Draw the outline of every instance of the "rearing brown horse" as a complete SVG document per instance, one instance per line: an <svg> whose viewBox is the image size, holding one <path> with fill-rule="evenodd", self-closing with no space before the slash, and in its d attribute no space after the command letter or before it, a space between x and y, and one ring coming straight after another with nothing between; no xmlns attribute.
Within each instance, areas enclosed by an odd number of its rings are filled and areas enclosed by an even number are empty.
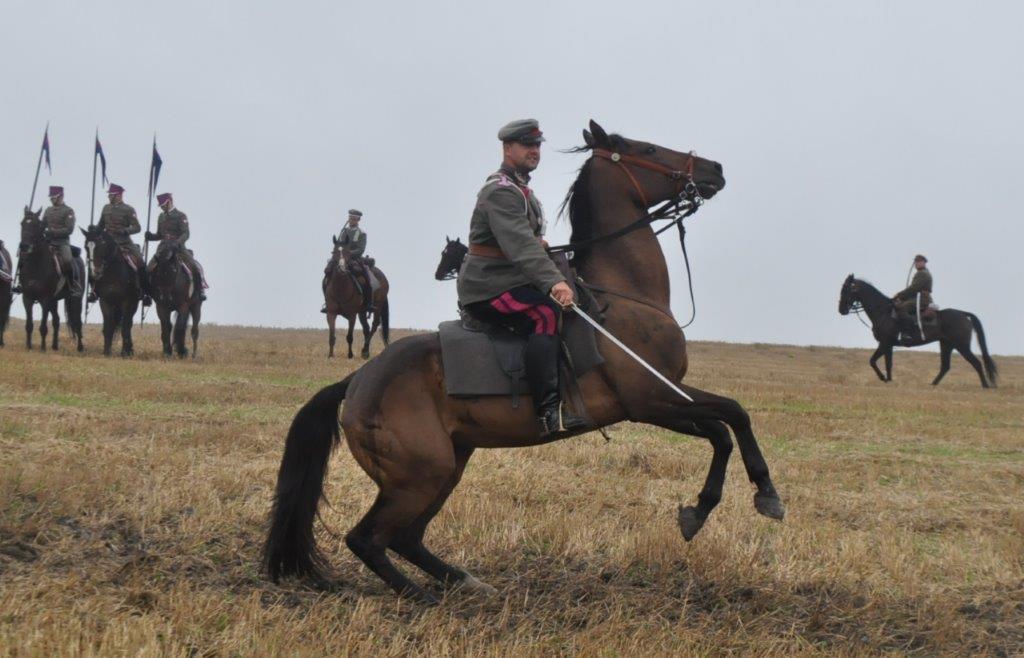
<svg viewBox="0 0 1024 658"><path fill-rule="evenodd" d="M444 584L493 593L494 589L432 554L423 544L424 531L459 481L469 459L477 448L524 447L541 443L530 403L513 408L508 398L455 399L446 395L439 337L434 333L404 338L344 380L321 390L297 413L287 437L264 554L266 568L273 579L289 575L305 576L324 583L326 562L316 546L313 529L330 454L340 440L337 412L344 399L341 422L351 454L381 489L365 517L345 536L348 547L396 592L432 604L436 598L406 577L387 557L388 548ZM707 478L694 506L680 507L678 521L685 539L691 540L720 500L734 431L749 478L755 484L754 504L758 513L780 520L785 513L754 436L748 414L736 401L681 384L694 402L684 400L600 335L597 344L606 362L580 379L588 413L599 427L630 419L709 440L714 450ZM676 197L685 186L707 199L726 185L718 162L610 134L592 121L583 150L591 152L567 198L574 243L611 234L630 225L652 205ZM577 251L576 264L585 280L603 289L602 300L608 304L605 326L666 376L679 383L687 372L686 339L669 309L669 275L659 243L649 224L612 240L592 242L585 253ZM550 440L570 437L566 432Z"/></svg>

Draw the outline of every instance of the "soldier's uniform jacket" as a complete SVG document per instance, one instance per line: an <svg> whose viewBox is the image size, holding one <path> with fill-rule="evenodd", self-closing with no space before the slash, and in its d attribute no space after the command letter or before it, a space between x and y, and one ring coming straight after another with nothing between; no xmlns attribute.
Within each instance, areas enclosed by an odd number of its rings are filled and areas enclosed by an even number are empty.
<svg viewBox="0 0 1024 658"><path fill-rule="evenodd" d="M367 233L358 226L346 225L339 234L338 239L339 244L352 255L357 257L361 257L365 250L367 242Z"/></svg>
<svg viewBox="0 0 1024 658"><path fill-rule="evenodd" d="M61 205L59 206L52 206L46 209L43 215L42 220L48 230L49 242L55 246L68 245L70 237L74 230L75 224L75 215L73 210L67 205Z"/></svg>
<svg viewBox="0 0 1024 658"><path fill-rule="evenodd" d="M169 211L162 211L158 219L157 232L162 242L169 240L184 248L185 244L189 237L189 228L187 216L177 208L173 208Z"/></svg>
<svg viewBox="0 0 1024 658"><path fill-rule="evenodd" d="M134 208L124 203L108 203L103 207L98 224L100 228L110 234L117 243L124 245L133 244L129 236L142 231Z"/></svg>
<svg viewBox="0 0 1024 658"><path fill-rule="evenodd" d="M476 206L472 214L469 237L469 245L483 245L500 248L506 258L496 258L470 254L465 259L457 281L459 301L462 305L491 299L510 289L523 285L531 285L544 293L565 279L551 260L540 242L545 230L543 208L527 185L528 177L519 176L511 167L503 165L499 171L489 177L478 194Z"/></svg>
<svg viewBox="0 0 1024 658"><path fill-rule="evenodd" d="M905 306L909 308L916 308L917 298L917 294L921 292L921 309L923 310L929 306L932 302L931 294L933 285L933 281L932 276L927 268L922 268L915 273L909 286L903 290L896 294L896 298L901 302L900 307Z"/></svg>

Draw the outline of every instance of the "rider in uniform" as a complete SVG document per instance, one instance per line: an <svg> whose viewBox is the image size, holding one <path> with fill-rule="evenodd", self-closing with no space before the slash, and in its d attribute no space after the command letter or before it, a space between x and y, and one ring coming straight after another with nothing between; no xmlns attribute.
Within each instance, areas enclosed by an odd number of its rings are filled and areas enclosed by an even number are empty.
<svg viewBox="0 0 1024 658"><path fill-rule="evenodd" d="M124 252L131 257L135 264L143 294L142 301L144 306L151 306L151 298L149 294L149 285L145 261L139 248L132 240L130 236L140 232L141 228L135 209L123 201L124 188L116 184L111 184L108 190L108 203L102 209L100 218L97 224L100 229L109 234ZM89 298L90 303L96 301L96 292L91 292Z"/></svg>
<svg viewBox="0 0 1024 658"><path fill-rule="evenodd" d="M337 236L337 244L347 253L349 265L363 296L363 308L368 311L372 306L372 286L369 280L369 270L363 261L363 257L367 244L367 233L359 226L363 213L359 210L351 208L348 212L348 221ZM333 256L325 268L322 287L325 291L336 264ZM326 313L326 303L320 311Z"/></svg>
<svg viewBox="0 0 1024 658"><path fill-rule="evenodd" d="M898 324L902 333L919 332L917 322L918 311L924 313L932 303L931 295L933 286L932 276L926 266L927 258L923 255L919 254L914 257L914 266L916 270L909 286L895 295L893 299L896 310ZM918 297L920 293L920 308L918 308Z"/></svg>
<svg viewBox="0 0 1024 658"><path fill-rule="evenodd" d="M546 252L543 237L545 226L542 206L528 185L531 173L538 166L543 135L535 119L512 121L499 130L498 137L503 146L503 159L500 169L488 177L478 195L470 226L469 251L458 277L458 301L467 314L483 322L503 327L527 338L524 360L526 380L532 396L541 436L545 438L558 431L575 429L583 425L580 419L562 415L558 368L562 309L573 302L573 291Z"/></svg>
<svg viewBox="0 0 1024 658"><path fill-rule="evenodd" d="M64 203L64 189L60 186L50 186L48 194L52 205L43 212L44 235L50 247L59 260L62 272L69 282L70 294L75 295L82 295L82 284L79 271L74 266L70 241L75 225L75 212Z"/></svg>
<svg viewBox="0 0 1024 658"><path fill-rule="evenodd" d="M179 246L178 254L182 261L190 270L200 282L200 300L206 300L205 290L209 288L202 267L194 258L192 251L186 248L186 242L190 236L187 216L174 205L172 193L162 193L157 196L157 200L162 211L158 219L157 232L145 234L145 240L173 243ZM156 253L148 265L148 271L151 276L156 269Z"/></svg>

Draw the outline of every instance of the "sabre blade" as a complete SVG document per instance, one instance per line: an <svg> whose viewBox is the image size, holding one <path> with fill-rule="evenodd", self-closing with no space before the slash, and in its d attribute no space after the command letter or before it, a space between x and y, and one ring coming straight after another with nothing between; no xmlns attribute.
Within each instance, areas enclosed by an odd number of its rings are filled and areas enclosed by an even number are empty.
<svg viewBox="0 0 1024 658"><path fill-rule="evenodd" d="M602 326L595 320L581 310L574 301L570 306L575 312L598 331L612 342L638 363L646 369L675 392L690 402L694 402L693 398L691 397L680 388L629 348Z"/></svg>

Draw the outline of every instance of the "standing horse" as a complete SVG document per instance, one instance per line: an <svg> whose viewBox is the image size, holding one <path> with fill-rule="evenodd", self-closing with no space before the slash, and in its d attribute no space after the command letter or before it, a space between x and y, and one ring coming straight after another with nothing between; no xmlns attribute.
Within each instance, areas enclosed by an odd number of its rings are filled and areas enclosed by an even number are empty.
<svg viewBox="0 0 1024 658"><path fill-rule="evenodd" d="M345 379L318 392L296 415L286 440L264 552L265 567L273 579L296 574L324 583L326 560L317 548L313 529L330 454L340 440L337 411L344 400L341 418L345 439L357 462L379 486L379 495L362 520L346 534L346 545L378 576L399 593L432 604L436 598L404 575L387 557L388 548L443 583L491 593L495 590L432 554L422 543L425 530L460 480L468 460L477 448L526 447L583 433L562 433L542 441L529 402L514 408L507 397L455 398L446 395L438 333L406 337ZM638 223L650 206L669 199L711 197L726 185L719 163L608 133L592 121L582 150L591 152L567 198L574 243L590 239L586 251L576 251L575 263L585 280L604 292L606 328L629 345L662 374L680 383L688 366L684 334L669 309L669 277L665 258L649 222ZM693 401L684 400L602 336L596 337L605 364L580 377L581 391L595 428L627 420L646 423L709 440L714 450L709 471L695 506L679 507L678 520L684 539L691 540L719 502L732 445L729 427L735 434L748 476L755 486L754 507L760 514L780 520L785 512L756 441L747 412L736 401L680 384Z"/></svg>
<svg viewBox="0 0 1024 658"><path fill-rule="evenodd" d="M977 316L972 313L953 309L941 309L938 313L938 328L925 333L926 338L913 346L928 344L936 340L940 342L940 371L931 384L937 385L949 370L952 352L954 348L975 368L983 387L995 386L998 372L994 361L989 354L983 327ZM889 297L867 282L855 278L851 273L842 284L839 303L839 314L845 315L862 309L869 317L873 334L879 345L868 362L882 382L892 381L892 363L893 349L899 338L899 325L893 316L894 304ZM972 331L976 332L983 359L983 364L971 351ZM877 360L884 356L886 371L884 375L878 367Z"/></svg>
<svg viewBox="0 0 1024 658"><path fill-rule="evenodd" d="M121 248L111 236L94 224L83 231L91 265L91 287L99 299L103 319L104 355L110 356L115 331L120 328L122 341L121 356L128 357L134 354L132 335L133 320L143 293L139 277Z"/></svg>
<svg viewBox="0 0 1024 658"><path fill-rule="evenodd" d="M21 243L19 249L19 265L21 292L26 315L26 348L32 350L33 314L34 304L39 303L41 310L40 326L41 350L45 352L47 348L47 318L51 318L53 330L52 349L57 350L59 346L60 317L58 308L59 302L63 298L67 321L73 335L77 340L77 351L83 351L82 302L82 293L71 294L72 272L62 274L45 235L45 224L40 218L40 212L26 208L21 227ZM84 267L77 255L71 267Z"/></svg>
<svg viewBox="0 0 1024 658"><path fill-rule="evenodd" d="M446 236L446 245L442 251L438 265L435 272L435 279L439 281L452 280L457 277L463 262L468 252L468 247L461 242L460 238L452 240Z"/></svg>
<svg viewBox="0 0 1024 658"><path fill-rule="evenodd" d="M9 320L9 315L10 309L13 299L12 289L13 267L10 255L5 246L2 240L0 240L0 347L4 347L4 333Z"/></svg>
<svg viewBox="0 0 1024 658"><path fill-rule="evenodd" d="M373 293L371 307L373 319L370 327L364 304L363 294L355 280L350 263L350 257L335 237L331 236L334 245L332 258L334 265L324 290L329 336L329 358L333 358L336 339L336 319L338 315L345 317L348 322L347 342L348 348L347 356L351 359L354 355L352 350L354 326L355 320L358 316L363 332L364 342L361 352L362 358L369 359L371 339L380 326L385 348L389 343L389 304L388 300L389 284L383 273L373 265L364 263L364 267L371 268L381 286Z"/></svg>
<svg viewBox="0 0 1024 658"><path fill-rule="evenodd" d="M190 314L192 321L191 333L192 343L192 357L196 356L202 305L201 290L201 281L195 280L196 275L190 273L179 257L181 246L169 240L159 246L155 255L156 267L150 278L150 284L161 325L161 335L164 356L172 356L172 326L174 348L180 359L189 355L185 343L185 336Z"/></svg>

